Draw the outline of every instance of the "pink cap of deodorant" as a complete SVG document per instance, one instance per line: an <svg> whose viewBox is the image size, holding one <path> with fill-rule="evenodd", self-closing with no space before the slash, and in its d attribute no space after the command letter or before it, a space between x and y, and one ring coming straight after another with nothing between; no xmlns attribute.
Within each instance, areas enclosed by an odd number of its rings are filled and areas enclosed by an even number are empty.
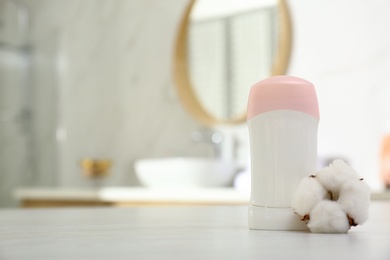
<svg viewBox="0 0 390 260"><path fill-rule="evenodd" d="M291 76L281 75L283 76L274 76L261 81L253 85L250 90L247 114L247 121L257 115L274 110L291 110L303 112L313 116L319 118L319 111L317 98L315 89L313 84L303 79Z"/></svg>

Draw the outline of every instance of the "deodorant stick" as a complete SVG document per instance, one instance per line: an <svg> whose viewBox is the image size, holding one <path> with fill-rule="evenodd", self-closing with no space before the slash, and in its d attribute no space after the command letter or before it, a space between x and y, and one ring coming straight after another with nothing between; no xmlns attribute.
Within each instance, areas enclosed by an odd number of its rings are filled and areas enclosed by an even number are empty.
<svg viewBox="0 0 390 260"><path fill-rule="evenodd" d="M247 122L249 130L251 155L251 196L249 208L249 229L278 230L307 230L306 224L300 220L299 215L295 214L291 207L291 200L301 179L315 173L317 169L317 134L319 119L318 102L314 86L306 80L290 76L274 76L256 83L251 87L248 104L247 117Z"/></svg>

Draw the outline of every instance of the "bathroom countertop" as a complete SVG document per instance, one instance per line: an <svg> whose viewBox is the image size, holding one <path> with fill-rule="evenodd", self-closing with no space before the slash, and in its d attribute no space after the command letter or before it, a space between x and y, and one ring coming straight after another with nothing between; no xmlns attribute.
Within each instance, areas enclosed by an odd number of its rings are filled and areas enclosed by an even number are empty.
<svg viewBox="0 0 390 260"><path fill-rule="evenodd" d="M36 259L44 260L71 259L176 259L340 259L390 259L390 201L374 201L370 208L370 219L363 225L352 228L348 234L315 234L308 232L267 231L249 230L247 226L247 206L194 206L172 207L99 208L33 209L0 209L0 260L11 260Z"/></svg>
<svg viewBox="0 0 390 260"><path fill-rule="evenodd" d="M19 201L31 200L60 201L79 201L127 203L133 202L134 203L197 203L218 204L247 204L250 196L249 193L241 192L229 187L221 188L171 189L152 189L140 187L110 187L91 189L93 188L51 188L39 187L29 188L25 187L17 189L14 193L15 198ZM376 191L371 194L371 200L390 200L390 191Z"/></svg>
<svg viewBox="0 0 390 260"><path fill-rule="evenodd" d="M199 188L177 189L151 189L139 187L111 187L106 188L99 188L95 189L85 188L21 188L16 190L14 195L19 202L40 202L44 201L47 206L50 201L54 205L65 201L74 203L81 202L100 203L113 204L120 206L146 204L206 204L219 205L223 204L234 205L239 204L244 205L248 203L250 194L237 191L233 188Z"/></svg>

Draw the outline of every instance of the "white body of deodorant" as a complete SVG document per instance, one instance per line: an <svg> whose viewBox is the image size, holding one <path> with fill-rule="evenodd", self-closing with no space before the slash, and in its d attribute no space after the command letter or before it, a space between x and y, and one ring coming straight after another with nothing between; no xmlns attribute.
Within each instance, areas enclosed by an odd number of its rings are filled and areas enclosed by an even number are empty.
<svg viewBox="0 0 390 260"><path fill-rule="evenodd" d="M289 76L277 76L257 83L252 87L248 107L248 125L250 137L251 157L251 196L249 210L249 229L281 230L307 230L306 224L300 220L299 216L292 211L291 200L302 178L316 173L317 167L317 132L319 120L317 99L314 88L308 81Z"/></svg>

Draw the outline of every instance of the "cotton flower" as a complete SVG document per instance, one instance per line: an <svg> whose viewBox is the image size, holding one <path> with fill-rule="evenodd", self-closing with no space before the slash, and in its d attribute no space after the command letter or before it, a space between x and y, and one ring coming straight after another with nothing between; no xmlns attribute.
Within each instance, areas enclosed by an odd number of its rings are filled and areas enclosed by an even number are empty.
<svg viewBox="0 0 390 260"><path fill-rule="evenodd" d="M349 222L347 216L341 207L337 202L328 200L323 200L316 205L310 213L310 219L307 225L312 233L347 233L350 228Z"/></svg>
<svg viewBox="0 0 390 260"><path fill-rule="evenodd" d="M370 203L370 189L363 181L354 170L341 160L335 160L327 167L308 177L302 179L292 199L291 206L294 212L300 215L302 220L307 222L307 225L312 232L319 233L346 233L353 226L364 223L368 218L368 211Z"/></svg>
<svg viewBox="0 0 390 260"><path fill-rule="evenodd" d="M370 203L370 190L368 186L363 182L359 180L355 180L353 181L344 183L340 190L340 196L337 202L339 203L350 219L352 225L363 224L368 218L368 210Z"/></svg>
<svg viewBox="0 0 390 260"><path fill-rule="evenodd" d="M324 188L331 192L333 198L331 199L337 200L341 187L344 183L352 180L356 180L360 179L356 172L343 161L341 160L335 160L327 167L317 172L316 177L320 183L324 186Z"/></svg>
<svg viewBox="0 0 390 260"><path fill-rule="evenodd" d="M302 220L305 220L315 205L326 198L329 198L329 194L327 190L320 184L315 176L310 176L302 179L295 194L293 196L291 205L294 212L302 216Z"/></svg>

